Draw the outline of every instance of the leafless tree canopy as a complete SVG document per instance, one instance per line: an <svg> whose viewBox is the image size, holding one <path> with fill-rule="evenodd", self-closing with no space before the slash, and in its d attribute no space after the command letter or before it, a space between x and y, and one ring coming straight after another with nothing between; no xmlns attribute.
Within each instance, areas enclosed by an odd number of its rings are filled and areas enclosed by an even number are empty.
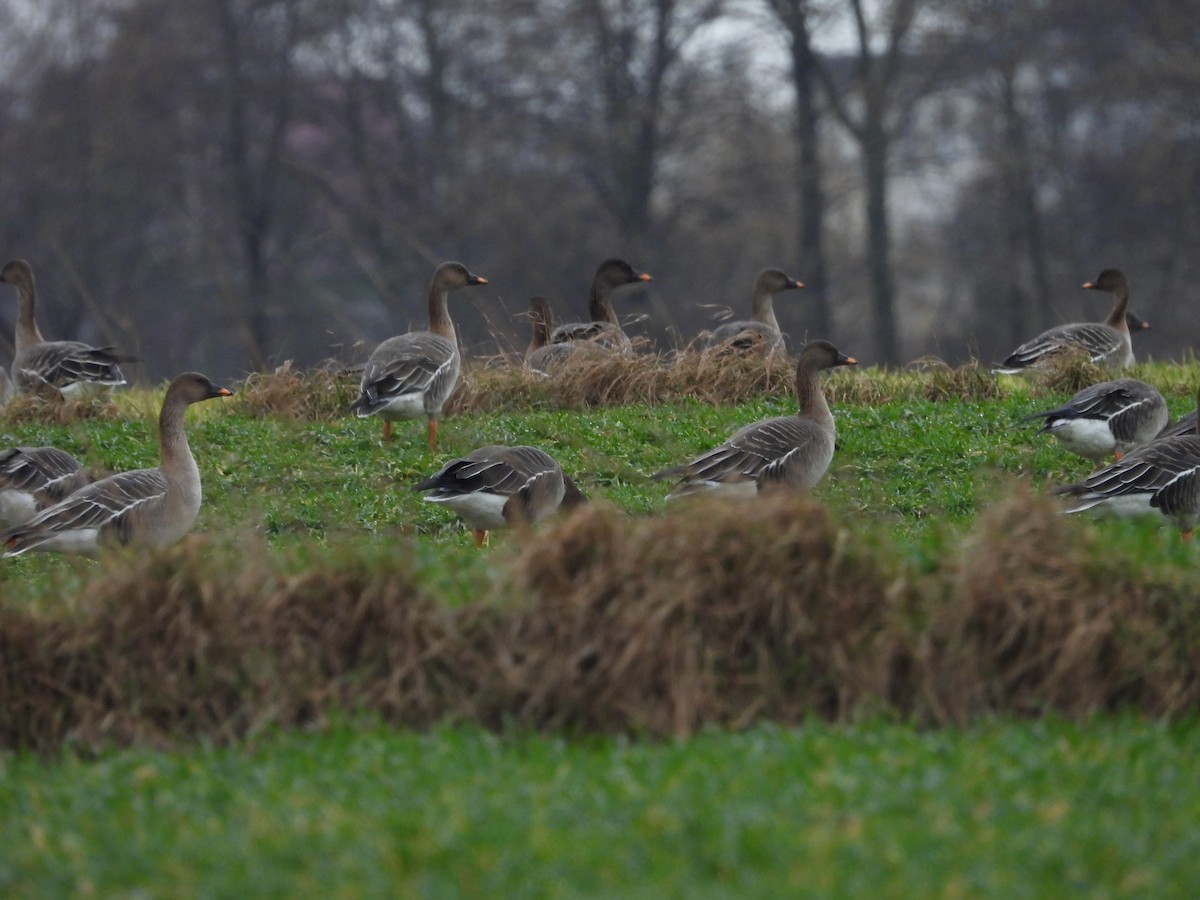
<svg viewBox="0 0 1200 900"><path fill-rule="evenodd" d="M1200 338L1192 312L1200 270L1200 0L598 0L0 0L6 54L0 60L0 257L29 259L37 275L43 333L116 345L147 360L135 376L154 381L192 367L230 378L284 361L355 360L381 339L424 322L427 279L440 260L459 258L491 283L452 305L468 353L525 346L529 295L546 294L560 319L582 316L589 280L600 260L622 255L655 280L617 300L630 332L671 348L709 327L723 307L745 316L757 270L775 265L807 282L809 290L780 297L776 312L792 344L827 336L865 362L900 363L921 356L994 359L1053 323L1103 318L1104 311L1079 285L1109 266L1128 272L1135 311L1155 327L1136 338L1139 356L1181 356ZM11 341L12 290L0 287L0 348Z"/></svg>

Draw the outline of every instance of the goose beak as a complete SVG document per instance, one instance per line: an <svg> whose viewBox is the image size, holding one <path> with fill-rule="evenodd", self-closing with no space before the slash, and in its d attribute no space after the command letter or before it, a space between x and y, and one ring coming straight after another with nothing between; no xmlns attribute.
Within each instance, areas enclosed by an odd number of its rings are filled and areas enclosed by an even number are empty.
<svg viewBox="0 0 1200 900"><path fill-rule="evenodd" d="M839 365L856 365L857 361L855 358L847 356L843 354L839 354L838 361Z"/></svg>
<svg viewBox="0 0 1200 900"><path fill-rule="evenodd" d="M793 289L802 289L806 287L802 282L797 279L792 279L789 284L789 287Z"/></svg>
<svg viewBox="0 0 1200 900"><path fill-rule="evenodd" d="M481 276L475 275L472 274L467 282L472 285L486 285L489 283L487 279Z"/></svg>
<svg viewBox="0 0 1200 900"><path fill-rule="evenodd" d="M1090 281L1083 283L1082 287L1085 289L1096 289L1096 286L1093 282Z"/></svg>
<svg viewBox="0 0 1200 900"><path fill-rule="evenodd" d="M652 277L649 273L643 272L636 275L637 281L648 282L652 281Z"/></svg>
<svg viewBox="0 0 1200 900"><path fill-rule="evenodd" d="M221 397L225 397L232 396L233 392L226 388L222 387L217 389L215 395Z"/></svg>

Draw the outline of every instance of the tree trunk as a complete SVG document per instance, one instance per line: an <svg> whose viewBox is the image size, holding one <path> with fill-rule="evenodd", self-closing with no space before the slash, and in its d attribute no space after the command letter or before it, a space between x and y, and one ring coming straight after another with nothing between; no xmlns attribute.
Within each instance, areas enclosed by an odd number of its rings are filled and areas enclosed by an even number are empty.
<svg viewBox="0 0 1200 900"><path fill-rule="evenodd" d="M869 267L876 350L880 362L890 364L899 362L900 358L894 311L894 289L890 255L890 226L887 197L888 183L887 172L889 139L879 117L871 117L865 124L861 146L865 184Z"/></svg>

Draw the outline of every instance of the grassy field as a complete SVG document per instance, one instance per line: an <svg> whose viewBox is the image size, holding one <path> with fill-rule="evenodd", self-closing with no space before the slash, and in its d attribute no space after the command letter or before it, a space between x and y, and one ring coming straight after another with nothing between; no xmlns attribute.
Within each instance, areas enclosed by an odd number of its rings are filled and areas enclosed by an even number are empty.
<svg viewBox="0 0 1200 900"><path fill-rule="evenodd" d="M105 629L62 638L102 668L163 664L161 697L125 671L71 690L105 689L120 716L99 716L84 732L49 724L74 750L46 757L0 755L0 894L292 895L340 885L344 894L819 896L1187 896L1200 871L1191 760L1196 758L1194 548L1157 523L1062 518L1034 497L1089 470L1020 417L1060 402L1071 391L932 373L888 374L862 370L830 379L840 437L832 469L814 493L830 520L772 544L772 528L793 513L769 507L744 536L721 514L663 510L667 486L648 475L710 447L744 423L794 410L786 379L732 403L664 392L640 401L565 409L536 384L513 403L480 402L445 419L436 456L426 453L422 423L397 426L392 448L382 447L379 422L323 413L278 414L250 393L194 408L188 421L206 492L196 534L178 554L97 562L36 555L0 562L0 599L10 654L83 623ZM586 707L614 672L575 651L636 606L646 568L680 579L671 544L704 552L707 528L747 547L748 563L697 576L768 596L778 588L761 569L789 565L801 546L820 557L787 570L791 584L821 582L799 611L770 606L754 634L691 674L701 690L728 668L732 704L672 727L682 705L712 702L684 692L644 719L626 709L686 681L679 655L645 671L645 683ZM554 455L596 503L628 515L546 524L535 538L503 533L478 552L461 524L408 489L448 458L494 442L538 444ZM18 414L0 421L0 445L55 443L99 472L153 465L157 391L121 393L115 414L85 419ZM540 633L571 657L584 699L548 694L513 720L485 682L447 685L435 653L453 635L554 688L567 670L535 667L512 637ZM417 714L389 680L372 694L374 617L416 632L422 677ZM493 634L483 627L584 560L608 554L630 569L570 583L587 598L578 609L523 613ZM711 614L670 597L676 629L637 618L630 633L673 653L727 632L749 612ZM281 676L204 617L227 613L252 645L266 616L251 608L260 593L297 628L260 651L298 657ZM1138 373L1162 387L1176 416L1194 406L1194 377L1187 366L1145 366ZM358 704L400 722L485 721L505 737L463 723L422 733L347 723ZM1010 711L984 723L952 711L955 686L935 682L948 670L975 686L960 708ZM870 629L843 634L819 617L834 597ZM1078 710L1142 707L1171 711L1161 723L1125 712L1089 718ZM103 748L107 741L161 744L175 723L184 739L169 750ZM431 630L413 612L436 606L467 614ZM894 708L923 721L966 721L966 727L916 731ZM792 656L794 643L771 643L784 624L816 655ZM0 692L25 690L23 671L0 668ZM379 660L411 677L409 657L382 646ZM0 730L19 735L22 711L0 706ZM758 677L778 696L762 707L751 696ZM637 737L642 723L655 734L691 733L677 742ZM439 719L440 690L465 702ZM575 616L575 632L553 633L555 621ZM312 728L274 732L279 722L310 722ZM765 724L781 708L792 729ZM358 621L338 633L339 608ZM322 640L339 642L336 656L321 655ZM1107 607L1106 590L1133 605ZM804 695L814 675L830 685ZM1075 721L1043 717L1066 707ZM226 707L243 720L225 730Z"/></svg>
<svg viewBox="0 0 1200 900"><path fill-rule="evenodd" d="M0 757L0 891L7 896L394 896L1015 897L1190 897L1200 876L1200 789L1194 777L1200 734L1194 723L1165 727L1129 717L1085 722L987 723L969 729L925 732L884 724L702 734L680 743L520 736L502 738L460 727L416 736L378 728L339 726L323 733L274 735L243 749L206 749L177 754L125 750L88 761Z"/></svg>

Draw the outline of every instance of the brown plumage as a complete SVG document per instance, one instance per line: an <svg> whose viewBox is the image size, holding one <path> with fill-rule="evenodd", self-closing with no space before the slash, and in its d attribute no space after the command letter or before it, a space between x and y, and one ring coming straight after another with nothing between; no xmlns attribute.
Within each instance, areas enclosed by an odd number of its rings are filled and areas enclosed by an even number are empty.
<svg viewBox="0 0 1200 900"><path fill-rule="evenodd" d="M159 416L159 467L114 474L81 488L58 503L44 509L27 522L0 532L5 555L15 555L31 550L94 553L106 545L167 546L180 540L194 524L202 499L200 475L185 434L185 410L190 404L232 394L229 390L214 385L204 374L186 373L174 378L166 391Z"/></svg>
<svg viewBox="0 0 1200 900"><path fill-rule="evenodd" d="M598 267L589 290L588 307L590 321L567 323L554 328L551 334L551 343L560 343L574 341L594 341L616 349L627 349L632 345L621 326L611 303L611 296L614 290L625 285L652 281L651 276L644 272L638 272L626 261L614 258L606 260Z"/></svg>
<svg viewBox="0 0 1200 900"><path fill-rule="evenodd" d="M27 521L40 510L60 501L89 482L90 478L77 459L64 451L51 446L29 448L18 447L0 451L0 524L11 526Z"/></svg>
<svg viewBox="0 0 1200 900"><path fill-rule="evenodd" d="M784 338L774 313L773 300L775 294L790 290L802 289L804 285L798 280L775 268L765 268L757 276L752 295L752 310L750 320L727 322L714 329L707 342L708 348L725 347L739 351L755 351L767 354L784 349Z"/></svg>
<svg viewBox="0 0 1200 900"><path fill-rule="evenodd" d="M369 357L361 375L360 395L351 407L361 417L377 415L384 420L384 444L390 444L392 421L418 418L423 415L428 418L428 444L431 454L435 445L438 421L443 405L455 386L461 363L454 326L448 311L449 292L467 286L488 284L486 279L472 273L459 262L445 262L436 269L430 283L428 304L429 320L428 330L412 332L384 340Z"/></svg>
<svg viewBox="0 0 1200 900"><path fill-rule="evenodd" d="M102 392L113 386L125 384L126 380L117 363L138 361L136 357L115 354L112 347L97 348L79 341L45 341L35 319L36 289L32 267L26 261L18 259L7 263L0 272L0 280L15 287L18 295L19 313L15 331L15 354L12 370L12 380L17 391L33 391L48 387L67 397L79 397Z"/></svg>
<svg viewBox="0 0 1200 900"><path fill-rule="evenodd" d="M466 456L446 463L439 472L413 486L414 490L427 492L425 500L449 507L472 527L477 546L485 545L488 531L523 524L535 524L561 507L569 507L585 502L585 498L553 458L537 447L492 445L477 449Z"/></svg>
<svg viewBox="0 0 1200 900"><path fill-rule="evenodd" d="M1104 269L1094 282L1084 282L1083 288L1111 293L1114 297L1114 304L1105 322L1072 324L1055 327L1022 344L991 372L998 374L1015 374L1047 363L1055 357L1067 352L1084 351L1092 362L1117 370L1130 366L1134 362L1127 311L1130 294L1128 281L1124 273L1116 269Z"/></svg>
<svg viewBox="0 0 1200 900"><path fill-rule="evenodd" d="M832 459L836 437L834 420L821 389L819 371L839 366L856 364L856 360L841 353L828 341L818 340L807 343L800 352L796 374L796 392L800 409L796 415L771 418L745 426L723 444L684 465L668 468L652 475L654 479L677 478L680 482L668 497L673 498L704 491L753 496L769 486L784 485L806 491L811 489L825 473Z"/></svg>

